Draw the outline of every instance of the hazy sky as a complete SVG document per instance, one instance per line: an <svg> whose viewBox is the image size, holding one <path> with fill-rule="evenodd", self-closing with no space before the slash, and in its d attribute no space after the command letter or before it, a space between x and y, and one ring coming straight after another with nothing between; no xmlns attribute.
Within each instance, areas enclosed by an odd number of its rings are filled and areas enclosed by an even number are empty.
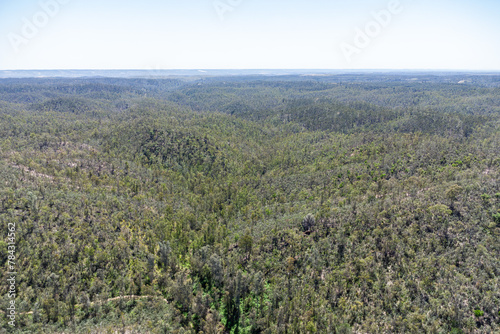
<svg viewBox="0 0 500 334"><path fill-rule="evenodd" d="M40 0L0 0L0 70L13 69L310 69L443 69L500 70L500 0L494 0L277 0Z"/></svg>

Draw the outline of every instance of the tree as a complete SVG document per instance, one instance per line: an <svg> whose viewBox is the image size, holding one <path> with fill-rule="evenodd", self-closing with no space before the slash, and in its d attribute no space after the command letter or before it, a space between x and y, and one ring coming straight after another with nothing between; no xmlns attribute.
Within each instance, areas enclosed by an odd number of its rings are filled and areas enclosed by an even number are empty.
<svg viewBox="0 0 500 334"><path fill-rule="evenodd" d="M312 230L314 227L316 223L314 216L311 214L307 214L309 215L306 215L301 224L302 226L303 231L307 232Z"/></svg>

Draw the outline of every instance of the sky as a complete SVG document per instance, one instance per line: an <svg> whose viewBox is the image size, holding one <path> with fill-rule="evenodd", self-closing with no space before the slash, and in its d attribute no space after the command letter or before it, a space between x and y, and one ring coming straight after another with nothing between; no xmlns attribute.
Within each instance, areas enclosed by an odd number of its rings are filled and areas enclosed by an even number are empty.
<svg viewBox="0 0 500 334"><path fill-rule="evenodd" d="M500 0L237 0L0 0L0 70L89 69L339 69L500 70Z"/></svg>

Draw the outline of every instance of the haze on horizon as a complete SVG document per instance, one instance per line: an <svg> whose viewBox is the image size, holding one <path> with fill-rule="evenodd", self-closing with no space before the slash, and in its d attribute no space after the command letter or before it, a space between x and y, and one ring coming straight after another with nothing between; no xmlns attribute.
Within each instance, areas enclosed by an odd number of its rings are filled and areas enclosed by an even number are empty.
<svg viewBox="0 0 500 334"><path fill-rule="evenodd" d="M0 70L33 69L260 69L387 69L500 70L500 20L500 2L492 0L443 0L438 3L428 0L370 0L346 1L318 0L313 3L303 0L276 1L252 0L194 0L190 1L154 0L137 1L57 0L20 0L0 3Z"/></svg>

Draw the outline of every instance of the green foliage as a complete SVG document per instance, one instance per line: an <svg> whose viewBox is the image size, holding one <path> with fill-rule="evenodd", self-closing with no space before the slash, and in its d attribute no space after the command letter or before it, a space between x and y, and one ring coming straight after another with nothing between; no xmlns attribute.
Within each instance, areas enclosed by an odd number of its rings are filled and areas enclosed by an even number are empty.
<svg viewBox="0 0 500 334"><path fill-rule="evenodd" d="M247 234L246 234L238 240L238 244L240 249L245 253L250 253L252 249L253 241L253 240L252 236L248 234L248 231Z"/></svg>
<svg viewBox="0 0 500 334"><path fill-rule="evenodd" d="M481 198L485 204L489 203L489 201L491 198L492 197L488 194L483 194L482 193Z"/></svg>
<svg viewBox="0 0 500 334"><path fill-rule="evenodd" d="M458 195L463 192L463 188L460 186L458 185L454 185L452 186L446 190L446 197L448 197L451 201L455 201L456 200Z"/></svg>
<svg viewBox="0 0 500 334"><path fill-rule="evenodd" d="M347 75L312 79L303 77L209 78L202 80L92 79L0 80L0 266L7 273L7 225L17 225L16 246L18 280L19 332L31 333L94 332L184 333L492 333L500 331L499 288L500 216L498 202L500 119L499 90L494 83L476 75L477 85L452 85L439 76L426 77L427 84L412 83L406 77ZM6 280L0 283L0 309L6 310ZM469 305L482 305L472 315ZM9 329L1 313L2 328Z"/></svg>
<svg viewBox="0 0 500 334"><path fill-rule="evenodd" d="M452 214L452 210L450 210L448 206L441 204L435 204L437 205L430 206L428 209L429 212L438 217L441 218Z"/></svg>

